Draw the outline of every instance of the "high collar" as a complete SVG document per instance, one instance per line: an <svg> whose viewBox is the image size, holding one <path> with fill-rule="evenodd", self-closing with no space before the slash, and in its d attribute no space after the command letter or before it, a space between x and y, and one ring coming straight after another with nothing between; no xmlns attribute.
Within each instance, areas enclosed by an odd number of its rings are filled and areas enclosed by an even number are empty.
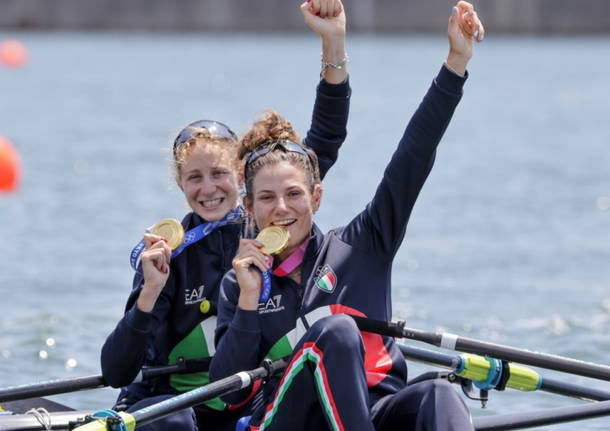
<svg viewBox="0 0 610 431"><path fill-rule="evenodd" d="M322 246L324 238L324 234L323 233L318 226L314 223L312 227L312 234L309 240L309 243L306 250L304 260L308 260L313 256L317 255Z"/></svg>

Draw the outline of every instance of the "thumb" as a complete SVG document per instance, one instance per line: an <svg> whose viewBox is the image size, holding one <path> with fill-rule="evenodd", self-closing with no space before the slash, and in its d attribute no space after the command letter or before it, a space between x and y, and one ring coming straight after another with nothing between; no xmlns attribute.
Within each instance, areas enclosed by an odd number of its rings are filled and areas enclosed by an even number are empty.
<svg viewBox="0 0 610 431"><path fill-rule="evenodd" d="M310 0L307 0L300 5L300 9L305 19L312 15L310 7Z"/></svg>
<svg viewBox="0 0 610 431"><path fill-rule="evenodd" d="M458 21L458 8L454 6L449 17L448 26L448 31L450 34L456 31L458 26L459 26Z"/></svg>
<svg viewBox="0 0 610 431"><path fill-rule="evenodd" d="M455 6L454 6L451 11L451 13L449 17L449 24L451 25L456 23L457 21L457 16L458 8Z"/></svg>

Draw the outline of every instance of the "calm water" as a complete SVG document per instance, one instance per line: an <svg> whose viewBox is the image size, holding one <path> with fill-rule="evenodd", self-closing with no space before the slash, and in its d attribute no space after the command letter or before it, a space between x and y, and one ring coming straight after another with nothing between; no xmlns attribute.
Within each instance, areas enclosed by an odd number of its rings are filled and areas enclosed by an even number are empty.
<svg viewBox="0 0 610 431"><path fill-rule="evenodd" d="M129 252L145 228L164 216L181 217L186 211L185 203L168 175L168 145L180 126L199 118L221 119L241 131L261 109L272 107L288 116L303 134L307 129L318 71L319 45L314 36L252 36L43 33L0 34L0 39L19 38L31 49L31 63L25 69L0 69L0 133L16 144L23 159L24 178L19 194L0 196L0 386L98 373L100 346L121 315L130 287ZM610 363L610 129L610 38L489 38L477 50L463 100L441 146L435 168L417 204L394 270L394 314L413 327L432 330L441 329L481 339L603 363ZM338 163L325 180L325 198L316 220L325 229L347 222L369 200L406 122L440 66L446 52L445 37L368 37L349 39L351 80L354 90L348 138ZM485 412L474 402L468 402L474 414L504 413L578 403L552 394L494 393ZM110 389L55 397L77 408L99 408L111 405L116 393ZM607 430L609 418L543 429ZM610 389L610 384L567 375L566 380ZM427 369L413 364L411 374Z"/></svg>

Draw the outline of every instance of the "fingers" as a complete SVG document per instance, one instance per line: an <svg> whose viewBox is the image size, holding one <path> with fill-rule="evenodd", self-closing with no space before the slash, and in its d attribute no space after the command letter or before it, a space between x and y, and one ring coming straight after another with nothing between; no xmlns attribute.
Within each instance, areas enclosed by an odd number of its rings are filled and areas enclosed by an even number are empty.
<svg viewBox="0 0 610 431"><path fill-rule="evenodd" d="M301 5L301 9L304 14L307 13L322 18L333 18L339 16L343 10L342 4L340 0L308 0Z"/></svg>
<svg viewBox="0 0 610 431"><path fill-rule="evenodd" d="M146 233L143 238L145 246L145 249L149 249L154 243L161 241L166 241L165 238L161 237L161 236L150 233Z"/></svg>
<svg viewBox="0 0 610 431"><path fill-rule="evenodd" d="M455 7L457 10L457 14L452 14L452 18L455 18L460 29L464 37L468 39L474 39L479 42L483 40L485 31L476 11L474 9L472 4L465 1L459 1Z"/></svg>
<svg viewBox="0 0 610 431"><path fill-rule="evenodd" d="M246 268L253 265L263 272L269 269L268 257L260 249L263 245L257 241L253 240L241 239L239 249L233 261L233 267Z"/></svg>
<svg viewBox="0 0 610 431"><path fill-rule="evenodd" d="M459 1L453 9L449 21L449 32L454 34L456 36L461 34L462 37L467 40L475 40L480 43L483 40L485 32L484 28L472 4L465 1Z"/></svg>
<svg viewBox="0 0 610 431"><path fill-rule="evenodd" d="M167 274L169 271L169 264L171 260L171 251L165 240L161 239L153 244L146 250L141 255L142 264L144 265L148 263L152 264L160 273Z"/></svg>
<svg viewBox="0 0 610 431"><path fill-rule="evenodd" d="M341 2L342 1L335 1L334 17L335 17L339 16L342 12L343 10L343 6Z"/></svg>
<svg viewBox="0 0 610 431"><path fill-rule="evenodd" d="M477 42L481 42L484 38L485 30L482 23L478 17L477 13L475 10L472 15L473 15L473 35Z"/></svg>

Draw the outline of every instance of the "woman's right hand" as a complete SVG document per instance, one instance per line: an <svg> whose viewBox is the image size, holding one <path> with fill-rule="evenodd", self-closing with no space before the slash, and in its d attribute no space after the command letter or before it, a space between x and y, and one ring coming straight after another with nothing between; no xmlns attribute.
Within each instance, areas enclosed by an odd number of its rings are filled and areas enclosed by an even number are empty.
<svg viewBox="0 0 610 431"><path fill-rule="evenodd" d="M144 280L143 286L137 301L137 305L140 310L146 312L151 312L169 277L169 266L171 259L171 251L165 239L157 235L146 233L144 237L145 250L141 255L142 268Z"/></svg>
<svg viewBox="0 0 610 431"><path fill-rule="evenodd" d="M336 65L343 65L339 68L333 67L326 67L322 72L322 76L328 83L335 84L344 82L347 77L347 70L346 65L347 57L345 45L346 23L346 19L344 10L341 0L309 0L301 4L301 10L304 20L309 27L321 36L322 42L322 59L324 63Z"/></svg>
<svg viewBox="0 0 610 431"><path fill-rule="evenodd" d="M301 8L306 24L323 38L328 38L335 37L344 38L346 30L346 21L343 6L340 0L309 0L301 4Z"/></svg>
<svg viewBox="0 0 610 431"><path fill-rule="evenodd" d="M257 310L261 292L262 280L261 272L266 272L269 268L267 261L267 256L261 250L262 244L256 240L248 239L242 239L237 253L232 262L233 269L235 270L236 278L240 288L240 294L238 302L238 306L242 309L247 310Z"/></svg>

